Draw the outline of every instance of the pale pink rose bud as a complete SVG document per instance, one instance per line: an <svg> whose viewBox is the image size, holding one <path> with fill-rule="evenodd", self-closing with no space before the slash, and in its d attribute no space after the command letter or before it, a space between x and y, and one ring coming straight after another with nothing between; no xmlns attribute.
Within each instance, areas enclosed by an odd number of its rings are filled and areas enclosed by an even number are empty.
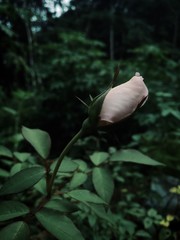
<svg viewBox="0 0 180 240"><path fill-rule="evenodd" d="M143 77L137 72L134 77L133 77L128 81L125 83L111 89L107 94L103 102L99 117L99 126L103 126L111 124L116 123L129 116L139 107L140 107L144 104L147 99L148 95L148 90L143 80Z"/></svg>

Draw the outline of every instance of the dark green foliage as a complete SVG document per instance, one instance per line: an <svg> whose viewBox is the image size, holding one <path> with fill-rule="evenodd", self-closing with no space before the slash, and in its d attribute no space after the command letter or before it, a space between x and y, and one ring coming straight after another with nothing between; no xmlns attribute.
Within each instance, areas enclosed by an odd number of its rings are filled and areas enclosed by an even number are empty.
<svg viewBox="0 0 180 240"><path fill-rule="evenodd" d="M79 230L77 229L73 223L68 217L60 215L58 211L47 209L43 209L35 215L37 218L43 226L54 236L58 239L61 240L72 240L75 238L82 240L84 239L81 234Z"/></svg>
<svg viewBox="0 0 180 240"><path fill-rule="evenodd" d="M9 200L3 201L0 205L0 222L5 226L0 233L10 239L15 239L19 240L23 238L28 239L30 226L32 236L34 230L42 234L38 224L34 219L34 215L46 230L58 239L70 240L77 236L78 239L103 239L104 232L106 232L104 239L108 239L121 236L122 239L141 236L148 238L155 235L150 229L154 224L158 226L162 218L154 208L148 209L148 204L146 207L146 201L148 197L143 196L143 189L140 190L141 197L143 202L143 210L136 202L134 192L126 189L114 191L120 187L116 173L120 170L120 174L122 183L126 179L128 184L128 177L138 177L142 181L143 175L134 171L134 176L131 172L122 170L122 162L127 161L140 164L144 164L145 160L147 165L153 166L158 163L137 151L135 156L133 150L126 150L124 155L120 151L100 152L90 152L88 158L88 144L86 147L86 155L80 159L76 159L65 157L59 169L53 190L54 196L47 195L48 191L49 178L52 174L57 161L45 159L40 163L46 167L40 166L33 166L38 162L38 158L34 157L27 153L13 152L12 155L7 155L10 151L2 146L1 157L15 158L17 163L2 161L9 164L10 172L9 177L5 182L0 190L0 195L14 200L18 197L19 201ZM33 146L37 153L41 153L42 141L46 146L48 134L42 130L23 127L22 130L24 137ZM128 194L121 199L116 200L116 194L120 196L120 192ZM14 218L15 222L7 225L5 220L13 220ZM120 205L127 206L127 208L119 209ZM6 179L7 177L0 173L0 177ZM128 188L135 187L131 184L126 186ZM30 210L26 205L34 206ZM129 219L129 216L134 216L134 219ZM10 232L13 227L14 235ZM137 155L143 159L138 160ZM84 161L87 156L89 161ZM20 221L16 222L17 216ZM22 169L26 162L26 167ZM89 226L87 230L85 226ZM127 197L127 200L122 199ZM142 228L141 224L144 224Z"/></svg>
<svg viewBox="0 0 180 240"><path fill-rule="evenodd" d="M7 220L20 216L27 214L29 211L29 209L23 204L19 202L15 201L5 201L0 203L0 208L1 212L0 221L3 221Z"/></svg>
<svg viewBox="0 0 180 240"><path fill-rule="evenodd" d="M49 135L44 131L37 129L30 129L26 127L22 127L22 132L23 136L35 149L38 153L43 159L47 159L49 155L51 146L51 140Z"/></svg>
<svg viewBox="0 0 180 240"><path fill-rule="evenodd" d="M29 228L27 224L25 222L21 221L17 221L17 222L12 223L4 228L0 231L0 236L2 240L28 240L30 235Z"/></svg>
<svg viewBox="0 0 180 240"><path fill-rule="evenodd" d="M5 195L22 192L23 191L31 187L35 184L45 175L45 171L42 167L38 166L33 166L33 167L22 169L24 170L19 171L12 176L3 186L0 190L0 196Z"/></svg>

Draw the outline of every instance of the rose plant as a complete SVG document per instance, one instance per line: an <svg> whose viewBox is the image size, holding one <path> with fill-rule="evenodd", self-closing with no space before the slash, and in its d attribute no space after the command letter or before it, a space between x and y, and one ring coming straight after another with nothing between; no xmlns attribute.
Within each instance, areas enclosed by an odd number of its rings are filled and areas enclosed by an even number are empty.
<svg viewBox="0 0 180 240"><path fill-rule="evenodd" d="M84 237L75 225L71 218L76 211L84 206L89 209L100 218L104 219L112 229L116 229L115 235L121 234L117 230L117 222L111 216L110 211L106 211L110 207L110 203L114 190L114 181L111 173L107 167L109 163L114 164L117 162L131 162L149 165L163 165L136 150L131 149L121 150L111 154L104 152L94 152L88 156L89 162L84 161L84 159L73 159L66 156L76 141L81 137L95 129L119 122L131 115L135 110L143 105L147 99L148 95L148 90L140 74L136 73L129 81L115 87L110 86L105 92L94 98L88 108L88 117L83 123L80 130L67 145L57 158L53 160L49 157L51 146L51 140L49 134L39 129L31 129L26 127L22 127L22 134L26 141L28 141L35 150L39 157L33 157L32 154L25 152L13 152L2 146L0 148L0 156L4 165L10 166L10 173L6 170L2 170L1 174L4 178L4 183L1 187L0 192L0 196L3 200L0 204L0 221L2 228L0 235L0 240L25 240L30 238L30 231L33 225L38 226L37 221L50 233L56 238L62 240L72 240L76 238L79 240L83 240ZM92 185L88 188L84 183L91 179ZM33 199L34 205L29 205L30 199ZM38 198L40 193L41 199Z"/></svg>

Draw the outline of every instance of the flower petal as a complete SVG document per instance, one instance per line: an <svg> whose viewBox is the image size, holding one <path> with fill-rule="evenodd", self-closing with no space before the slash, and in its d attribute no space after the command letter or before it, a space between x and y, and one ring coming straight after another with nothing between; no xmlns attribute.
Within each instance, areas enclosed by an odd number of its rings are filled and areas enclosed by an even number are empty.
<svg viewBox="0 0 180 240"><path fill-rule="evenodd" d="M133 77L127 82L111 89L106 96L102 105L102 108L100 114L100 118L99 125L102 126L107 125L118 122L123 119L127 117L133 113L140 104L142 106L145 102L148 95L148 90L145 84L144 83L142 76L141 77L139 73L136 73L134 77Z"/></svg>

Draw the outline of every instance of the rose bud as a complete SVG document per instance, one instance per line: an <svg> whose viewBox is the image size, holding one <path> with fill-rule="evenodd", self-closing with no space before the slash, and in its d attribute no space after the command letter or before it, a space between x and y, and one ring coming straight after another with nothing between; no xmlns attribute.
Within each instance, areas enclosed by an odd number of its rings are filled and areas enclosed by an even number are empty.
<svg viewBox="0 0 180 240"><path fill-rule="evenodd" d="M106 95L103 101L99 116L99 126L105 126L111 124L116 123L126 118L132 114L137 108L143 106L146 101L148 97L148 90L143 80L143 77L138 73L136 73L135 76L125 83L110 89L108 93Z"/></svg>

